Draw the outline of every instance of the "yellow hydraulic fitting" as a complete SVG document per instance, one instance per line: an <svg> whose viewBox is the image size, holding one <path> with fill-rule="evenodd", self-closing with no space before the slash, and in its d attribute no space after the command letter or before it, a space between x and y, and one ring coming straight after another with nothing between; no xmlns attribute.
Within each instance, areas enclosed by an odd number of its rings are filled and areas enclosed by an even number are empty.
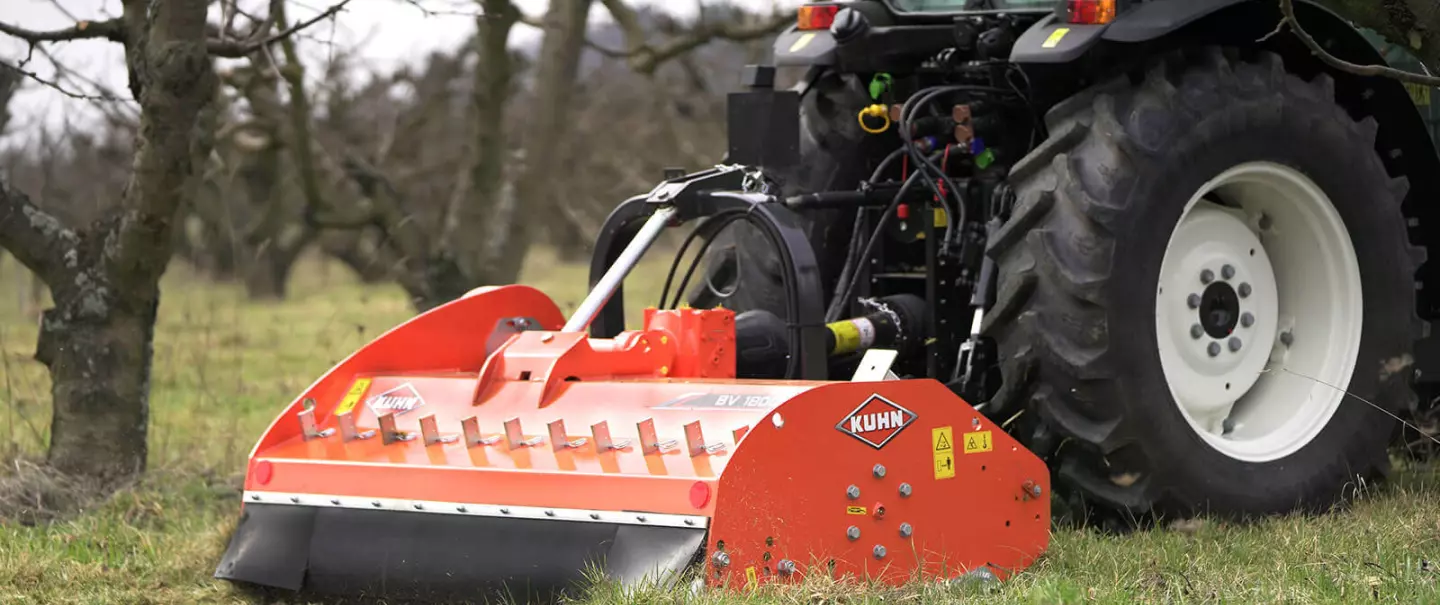
<svg viewBox="0 0 1440 605"><path fill-rule="evenodd" d="M858 116L858 120L862 129L867 132L873 134L878 134L887 131L892 123L889 115L889 111L884 104L875 104L866 107L861 110ZM883 125L878 128L871 127L866 121L866 117L875 118L879 118L883 121Z"/></svg>

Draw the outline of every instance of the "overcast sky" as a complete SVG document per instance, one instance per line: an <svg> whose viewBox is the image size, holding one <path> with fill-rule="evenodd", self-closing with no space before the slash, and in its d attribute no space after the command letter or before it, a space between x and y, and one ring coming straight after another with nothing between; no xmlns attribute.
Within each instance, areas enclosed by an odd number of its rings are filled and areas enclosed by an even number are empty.
<svg viewBox="0 0 1440 605"><path fill-rule="evenodd" d="M371 67L383 71L405 62L413 62L431 50L454 47L472 31L476 0L352 0L338 19L324 21L311 28L307 35L343 48L356 48ZM120 15L120 0L0 0L0 20L32 30L56 29L71 26L76 19L101 20ZM93 115L95 101L70 99L59 92L27 82L26 88L12 103L13 118L8 144L16 144L15 138L29 138L41 124L59 125L66 120ZM45 46L62 65L83 77L99 81L128 100L122 48L107 41L78 41ZM335 0L289 0L289 19L299 23L327 9ZM631 0L632 5L658 5L680 15L694 16L697 0ZM26 56L26 45L0 33L0 59L14 65ZM734 0L738 4L762 11L775 6L794 7L800 0ZM55 74L52 65L37 52L26 67L49 79ZM531 15L541 14L548 4L548 0L515 0L521 8ZM539 38L536 29L518 25L512 36L512 44ZM324 60L325 46L312 43L304 46L311 62ZM590 16L593 22L608 21L608 15L596 2ZM264 5L253 0L242 0L241 5ZM415 6L416 2L435 14L429 15Z"/></svg>

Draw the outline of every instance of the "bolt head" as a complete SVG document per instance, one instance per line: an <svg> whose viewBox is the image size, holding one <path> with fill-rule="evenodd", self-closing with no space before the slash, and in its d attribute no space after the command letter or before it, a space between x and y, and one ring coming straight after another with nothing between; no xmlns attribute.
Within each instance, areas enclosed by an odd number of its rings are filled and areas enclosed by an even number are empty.
<svg viewBox="0 0 1440 605"><path fill-rule="evenodd" d="M718 567L725 567L729 565L731 561L730 556L724 552L717 552L713 557L713 563Z"/></svg>
<svg viewBox="0 0 1440 605"><path fill-rule="evenodd" d="M913 490L912 486L908 483L902 483L899 487L899 494L903 497L908 497L912 494Z"/></svg>
<svg viewBox="0 0 1440 605"><path fill-rule="evenodd" d="M1221 347L1219 343L1215 342L1211 342L1207 348L1207 352L1209 356L1214 357L1218 356L1221 352Z"/></svg>
<svg viewBox="0 0 1440 605"><path fill-rule="evenodd" d="M883 478L886 473L886 468L881 464L875 464L872 470L873 473L876 478Z"/></svg>
<svg viewBox="0 0 1440 605"><path fill-rule="evenodd" d="M1207 285L1213 282L1215 278L1214 272L1209 269L1205 269L1201 271L1200 277L1201 283Z"/></svg>
<svg viewBox="0 0 1440 605"><path fill-rule="evenodd" d="M972 427L975 428L979 428L981 424L981 420L977 417L973 417L975 418L972 418Z"/></svg>
<svg viewBox="0 0 1440 605"><path fill-rule="evenodd" d="M860 496L860 490L858 486L851 484L847 489L846 493L848 498L852 500L858 499Z"/></svg>
<svg viewBox="0 0 1440 605"><path fill-rule="evenodd" d="M1035 497L1039 497L1043 492L1043 488L1038 485L1033 485L1031 489L1031 495Z"/></svg>
<svg viewBox="0 0 1440 605"><path fill-rule="evenodd" d="M1226 280L1232 279L1235 276L1236 272L1235 268L1231 265L1227 264L1222 267L1221 274L1222 278Z"/></svg>
<svg viewBox="0 0 1440 605"><path fill-rule="evenodd" d="M1252 313L1247 312L1242 314L1241 319L1241 325L1247 328L1253 326L1255 319Z"/></svg>
<svg viewBox="0 0 1440 605"><path fill-rule="evenodd" d="M1236 337L1229 338L1228 345L1230 352L1237 352L1241 350L1243 344L1240 338Z"/></svg>
<svg viewBox="0 0 1440 605"><path fill-rule="evenodd" d="M1187 298L1187 306L1191 309L1198 309L1202 303L1200 295L1192 293Z"/></svg>
<svg viewBox="0 0 1440 605"><path fill-rule="evenodd" d="M793 574L796 570L796 565L792 560L785 559L778 562L776 566L777 572L782 575L788 575Z"/></svg>
<svg viewBox="0 0 1440 605"><path fill-rule="evenodd" d="M1190 329L1190 333L1193 339L1201 339L1204 335L1204 329L1199 323L1191 325L1193 326Z"/></svg>
<svg viewBox="0 0 1440 605"><path fill-rule="evenodd" d="M858 540L860 536L860 530L857 526L851 525L847 530L846 534L848 539L852 540Z"/></svg>
<svg viewBox="0 0 1440 605"><path fill-rule="evenodd" d="M901 537L905 537L907 538L911 536L913 532L912 526L908 523L903 523L900 525L899 532Z"/></svg>
<svg viewBox="0 0 1440 605"><path fill-rule="evenodd" d="M873 549L873 553L876 559L883 559L886 555L886 548L882 545L876 545Z"/></svg>
<svg viewBox="0 0 1440 605"><path fill-rule="evenodd" d="M1290 347L1293 343L1293 333L1290 331L1285 331L1280 334L1280 339L1283 345Z"/></svg>
<svg viewBox="0 0 1440 605"><path fill-rule="evenodd" d="M1238 289L1238 293L1241 298L1247 298L1251 295L1253 291L1252 286L1248 283L1241 283Z"/></svg>

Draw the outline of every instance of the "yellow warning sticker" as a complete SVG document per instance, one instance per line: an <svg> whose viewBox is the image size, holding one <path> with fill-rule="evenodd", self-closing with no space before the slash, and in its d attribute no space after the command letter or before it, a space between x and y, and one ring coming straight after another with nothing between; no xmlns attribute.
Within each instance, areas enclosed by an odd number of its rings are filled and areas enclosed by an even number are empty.
<svg viewBox="0 0 1440 605"><path fill-rule="evenodd" d="M953 451L933 454L934 468L934 476L936 480L955 478L955 467Z"/></svg>
<svg viewBox="0 0 1440 605"><path fill-rule="evenodd" d="M852 515L866 515L868 511L866 507L860 506L847 506L847 514Z"/></svg>
<svg viewBox="0 0 1440 605"><path fill-rule="evenodd" d="M350 412L354 409L365 393L371 383L371 379L367 378L362 378L356 380L336 410L336 414L341 414Z"/></svg>
<svg viewBox="0 0 1440 605"><path fill-rule="evenodd" d="M1059 28L1054 31L1046 40L1043 44L1043 48L1056 48L1070 30L1069 28Z"/></svg>
<svg viewBox="0 0 1440 605"><path fill-rule="evenodd" d="M802 36L789 48L788 52L793 53L797 52L809 45L816 36L816 33L807 33Z"/></svg>
<svg viewBox="0 0 1440 605"><path fill-rule="evenodd" d="M937 454L944 452L953 451L953 431L951 426L945 426L932 429L932 451Z"/></svg>
<svg viewBox="0 0 1440 605"><path fill-rule="evenodd" d="M966 454L988 452L993 451L993 445L990 431L980 431L965 434L964 450Z"/></svg>
<svg viewBox="0 0 1440 605"><path fill-rule="evenodd" d="M745 573L747 587L752 589L758 586L758 577L756 569L754 566L748 566Z"/></svg>

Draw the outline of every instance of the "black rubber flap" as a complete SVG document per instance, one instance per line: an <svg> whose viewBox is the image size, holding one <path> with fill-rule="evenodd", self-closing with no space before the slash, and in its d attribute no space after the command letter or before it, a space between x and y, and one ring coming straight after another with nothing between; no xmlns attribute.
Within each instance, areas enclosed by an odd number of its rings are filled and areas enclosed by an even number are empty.
<svg viewBox="0 0 1440 605"><path fill-rule="evenodd" d="M504 596L523 602L554 597L563 591L572 593L601 570L608 578L628 584L674 580L694 561L704 543L705 531L698 529L337 508L257 504L246 504L245 513L216 571L216 578L312 593L406 599L477 600Z"/></svg>

